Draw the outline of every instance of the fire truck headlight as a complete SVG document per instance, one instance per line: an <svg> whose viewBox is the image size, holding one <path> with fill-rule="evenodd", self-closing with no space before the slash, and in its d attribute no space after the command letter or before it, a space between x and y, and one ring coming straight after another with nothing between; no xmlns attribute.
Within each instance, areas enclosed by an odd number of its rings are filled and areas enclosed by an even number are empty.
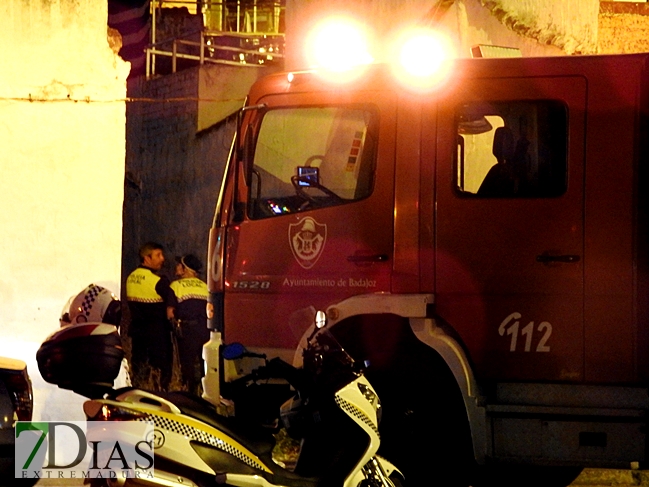
<svg viewBox="0 0 649 487"><path fill-rule="evenodd" d="M452 61L455 57L454 49L449 39L441 33L436 31L420 29L402 35L396 45L396 62L394 66L395 74L402 83L414 89L421 90L427 90L434 89L442 85L449 78L452 65Z"/></svg>
<svg viewBox="0 0 649 487"><path fill-rule="evenodd" d="M307 58L312 66L336 73L342 73L373 62L373 58L370 53L367 37L362 27L351 20L341 17L339 18L331 18L319 24L313 31L307 43Z"/></svg>

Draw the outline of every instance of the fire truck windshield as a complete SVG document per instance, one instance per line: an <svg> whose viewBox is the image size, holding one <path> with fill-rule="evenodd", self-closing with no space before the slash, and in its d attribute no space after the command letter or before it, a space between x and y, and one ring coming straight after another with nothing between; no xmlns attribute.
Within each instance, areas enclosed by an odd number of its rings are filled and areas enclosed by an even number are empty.
<svg viewBox="0 0 649 487"><path fill-rule="evenodd" d="M375 116L371 108L343 107L298 107L269 110L262 119L254 153L248 212L251 219L260 219L317 208L343 204L365 198L371 194L373 184L374 144L377 136L373 132Z"/></svg>

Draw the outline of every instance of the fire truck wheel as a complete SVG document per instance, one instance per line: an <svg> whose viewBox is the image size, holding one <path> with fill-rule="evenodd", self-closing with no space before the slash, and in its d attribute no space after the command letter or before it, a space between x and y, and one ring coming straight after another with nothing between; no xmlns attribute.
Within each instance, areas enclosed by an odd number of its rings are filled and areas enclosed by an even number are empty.
<svg viewBox="0 0 649 487"><path fill-rule="evenodd" d="M431 484L431 471L437 484L442 486L461 487L471 485L475 471L475 461L473 457L469 426L461 396L454 378L438 356L433 353L403 357L401 363L390 370L375 374L368 374L368 378L375 387L383 405L383 418L380 426L381 438L380 454L392 462L402 471L410 486Z"/></svg>

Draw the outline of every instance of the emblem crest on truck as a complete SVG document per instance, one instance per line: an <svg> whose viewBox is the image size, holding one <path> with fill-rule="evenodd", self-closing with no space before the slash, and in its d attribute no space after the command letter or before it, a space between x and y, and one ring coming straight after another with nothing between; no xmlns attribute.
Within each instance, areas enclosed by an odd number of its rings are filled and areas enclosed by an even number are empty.
<svg viewBox="0 0 649 487"><path fill-rule="evenodd" d="M326 242L327 232L327 225L317 223L312 217L306 217L294 224L289 224L288 235L290 247L296 260L302 268L309 269L315 265L322 253Z"/></svg>

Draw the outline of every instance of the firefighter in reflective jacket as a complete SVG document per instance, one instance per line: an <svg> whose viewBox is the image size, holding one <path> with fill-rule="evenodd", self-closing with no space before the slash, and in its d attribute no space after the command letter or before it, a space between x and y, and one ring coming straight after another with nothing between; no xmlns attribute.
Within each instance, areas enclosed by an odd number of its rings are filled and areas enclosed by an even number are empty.
<svg viewBox="0 0 649 487"><path fill-rule="evenodd" d="M194 255L190 254L181 257L177 257L176 274L179 278L171 283L174 302L168 313L176 325L177 342L183 382L189 392L199 395L201 394L200 387L201 379L204 374L204 367L202 357L202 346L209 340L210 336L207 326L206 306L208 295L207 284L197 277L202 267L201 261Z"/></svg>
<svg viewBox="0 0 649 487"><path fill-rule="evenodd" d="M162 390L167 390L171 379L173 362L173 351L171 337L171 325L167 316L167 307L171 301L172 294L168 278L155 274L161 269L164 262L163 247L159 244L148 242L140 248L141 265L128 276L126 283L126 295L131 315L128 333L131 338L132 348L131 359L134 385L145 388L149 375L149 367L160 374L160 386Z"/></svg>

